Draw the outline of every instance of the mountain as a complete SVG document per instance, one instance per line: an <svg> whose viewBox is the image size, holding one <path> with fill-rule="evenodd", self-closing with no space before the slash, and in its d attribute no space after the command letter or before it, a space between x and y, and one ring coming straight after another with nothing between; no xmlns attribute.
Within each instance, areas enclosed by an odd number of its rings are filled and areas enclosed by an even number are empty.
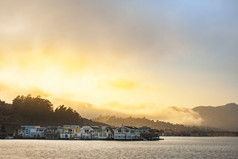
<svg viewBox="0 0 238 159"><path fill-rule="evenodd" d="M238 105L234 103L230 103L222 106L212 107L214 106L200 106L193 108L194 111L198 113L203 120L202 122L202 126L214 127L225 130L234 131L238 131Z"/></svg>
<svg viewBox="0 0 238 159"><path fill-rule="evenodd" d="M167 122L165 122L157 120L157 121L146 119L145 117L143 118L136 118L130 117L124 118L113 116L102 116L100 115L99 117L92 119L94 121L108 124L109 125L117 127L123 125L139 127L146 126L157 129L161 129L166 130L164 129L179 130L197 129L200 129L197 127L187 127L183 125L178 124L174 124Z"/></svg>
<svg viewBox="0 0 238 159"><path fill-rule="evenodd" d="M119 112L113 112L109 110L105 109L99 109L88 103L78 103L72 102L66 104L73 107L68 107L61 105L58 107L54 108L53 104L48 100L40 97L39 96L35 97L29 96L18 96L14 99L12 104L4 103L6 102L0 100L0 123L16 124L41 125L60 125L69 124L90 125L104 125L121 126L122 124L130 126L134 126L138 127L147 126L158 129L162 129L181 130L191 129L191 127L183 125L199 125L202 126L199 129L207 128L212 129L217 128L216 130L221 130L238 131L238 105L234 103L227 104L222 106L212 107L214 106L200 106L193 108L172 107L165 109L156 115L156 118L151 116L147 116L148 119L140 117L143 115L133 117L127 117L134 114L123 114ZM81 114L85 115L86 119L82 117ZM177 123L180 122L180 124L171 124L173 123ZM195 129L199 128L194 126L193 128ZM65 103L65 101L61 101L59 102ZM183 121L190 121L190 124L187 122ZM98 116L100 112L101 116ZM167 116L163 116L164 113ZM171 121L169 122L163 122L165 121ZM99 117L95 118L97 116Z"/></svg>
<svg viewBox="0 0 238 159"><path fill-rule="evenodd" d="M86 118L81 118L81 121L79 125L82 126L108 126L110 125L101 122L97 122Z"/></svg>

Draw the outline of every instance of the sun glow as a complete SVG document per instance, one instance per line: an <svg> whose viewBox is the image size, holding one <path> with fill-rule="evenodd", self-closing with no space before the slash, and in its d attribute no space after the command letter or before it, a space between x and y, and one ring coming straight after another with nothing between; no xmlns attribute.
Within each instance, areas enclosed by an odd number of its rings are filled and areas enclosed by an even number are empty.
<svg viewBox="0 0 238 159"><path fill-rule="evenodd" d="M24 95L31 94L35 96L39 95L52 101L55 106L62 104L73 106L82 112L80 105L90 110L88 114L92 114L94 110L98 110L98 114L105 112L119 112L125 114L150 115L150 117L157 115L163 116L160 109L164 107L174 106L193 107L199 105L220 105L225 103L237 101L237 67L236 22L231 19L237 11L225 5L217 6L209 2L202 3L199 7L193 4L185 5L177 3L173 5L169 2L151 2L134 4L128 1L96 2L92 3L88 1L49 1L0 1L0 99L10 102L18 95ZM93 104L93 109L81 103ZM169 115L170 110L163 113ZM219 26L214 29L214 25Z"/></svg>
<svg viewBox="0 0 238 159"><path fill-rule="evenodd" d="M52 48L49 50L43 48L37 47L37 49L30 50L29 52L19 51L16 53L12 53L14 56L4 56L10 63L6 66L1 68L1 73L0 82L4 83L8 85L13 85L30 93L37 89L41 90L42 94L46 94L50 96L54 96L56 98L63 98L68 100L81 101L89 101L92 103L102 107L105 102L114 101L126 100L130 103L135 101L140 102L150 99L145 96L139 100L138 93L134 93L140 89L144 89L139 84L143 81L136 80L139 75L128 74L127 70L122 69L118 66L112 65L112 61L106 61L105 58L101 58L96 56L93 57L87 54L80 53L80 50L70 47L67 49L61 46L61 50Z"/></svg>

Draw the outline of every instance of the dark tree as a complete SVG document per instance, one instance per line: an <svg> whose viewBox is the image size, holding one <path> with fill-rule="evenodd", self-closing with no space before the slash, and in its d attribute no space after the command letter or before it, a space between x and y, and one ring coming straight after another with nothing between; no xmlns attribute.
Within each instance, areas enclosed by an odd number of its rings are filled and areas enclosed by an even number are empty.
<svg viewBox="0 0 238 159"><path fill-rule="evenodd" d="M68 108L63 105L62 105L58 107L57 107L54 114L55 115L55 119L57 123L58 124L62 123L65 124L79 124L80 120L81 120L81 116L74 110L70 107L68 107Z"/></svg>
<svg viewBox="0 0 238 159"><path fill-rule="evenodd" d="M90 120L81 117L78 112L77 112L70 107L66 107L63 105L61 105L54 110L53 105L49 100L41 98L40 96L34 97L30 95L25 96L21 95L23 96L18 96L13 100L13 104L8 104L3 101L0 101L0 124L6 123L7 124L31 125L51 126L62 125L79 125L81 126L86 124L89 125L105 125L105 124L94 122Z"/></svg>
<svg viewBox="0 0 238 159"><path fill-rule="evenodd" d="M28 124L40 124L50 122L51 118L52 120L53 107L52 103L48 100L47 99L43 99L39 96L35 97L35 98L30 95L26 96L17 96L13 101L13 107L14 111L19 118L21 122Z"/></svg>

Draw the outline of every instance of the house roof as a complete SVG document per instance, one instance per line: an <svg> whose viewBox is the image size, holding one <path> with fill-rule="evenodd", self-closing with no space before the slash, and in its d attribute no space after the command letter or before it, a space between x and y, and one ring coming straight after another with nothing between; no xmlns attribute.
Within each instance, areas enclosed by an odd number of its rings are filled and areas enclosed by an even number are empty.
<svg viewBox="0 0 238 159"><path fill-rule="evenodd" d="M143 127L138 128L140 129L151 129L151 128L147 126L143 126Z"/></svg>
<svg viewBox="0 0 238 159"><path fill-rule="evenodd" d="M118 129L123 127L127 128L132 129L136 129L140 130L136 127L132 126L122 126L115 129Z"/></svg>
<svg viewBox="0 0 238 159"><path fill-rule="evenodd" d="M131 129L139 129L137 127L131 126L124 126Z"/></svg>

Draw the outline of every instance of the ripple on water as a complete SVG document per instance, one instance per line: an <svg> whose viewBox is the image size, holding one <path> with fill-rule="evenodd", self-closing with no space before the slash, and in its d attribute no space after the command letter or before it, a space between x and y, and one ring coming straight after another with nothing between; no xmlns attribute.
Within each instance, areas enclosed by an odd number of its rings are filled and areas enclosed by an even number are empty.
<svg viewBox="0 0 238 159"><path fill-rule="evenodd" d="M0 158L3 159L8 158L13 159L18 158L30 158L34 159L41 158L75 158L73 159L82 158L126 158L124 159L131 158L177 158L185 159L198 158L216 158L221 159L238 158L238 137L164 137L166 140L158 141L89 141L85 141L77 140L73 141L59 140L0 140Z"/></svg>

